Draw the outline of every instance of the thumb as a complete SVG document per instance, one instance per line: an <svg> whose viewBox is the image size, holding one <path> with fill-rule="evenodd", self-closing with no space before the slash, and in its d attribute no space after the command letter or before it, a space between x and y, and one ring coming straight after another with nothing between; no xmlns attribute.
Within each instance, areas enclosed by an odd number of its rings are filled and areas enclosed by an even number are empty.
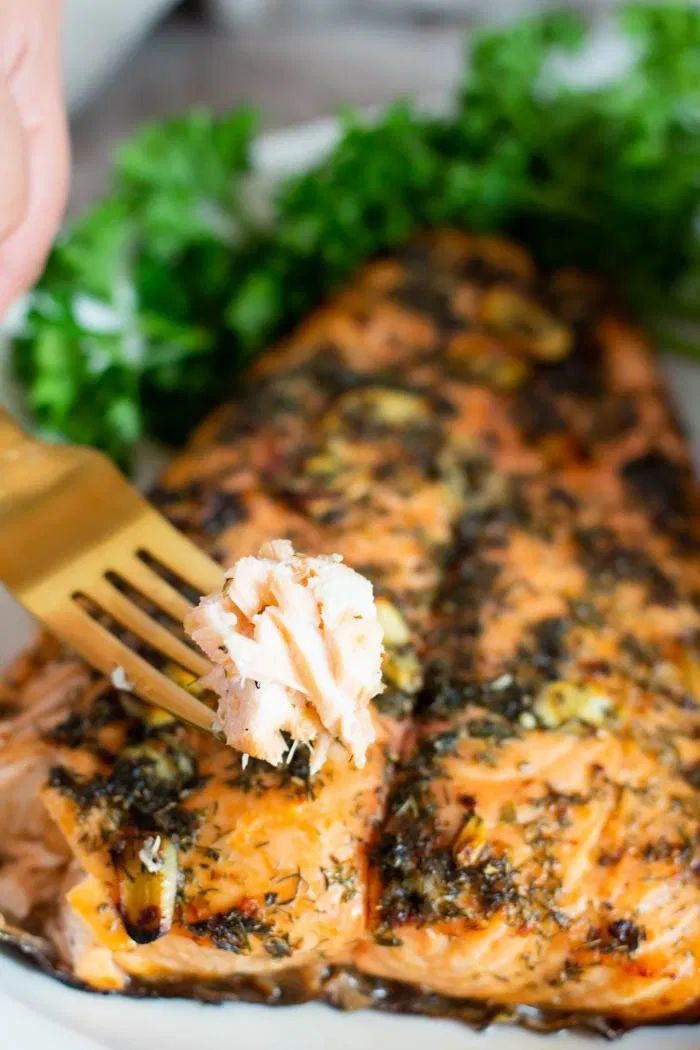
<svg viewBox="0 0 700 1050"><path fill-rule="evenodd" d="M5 59L4 102L0 103L8 127L0 126L0 136L6 131L18 157L14 162L2 138L0 151L7 159L0 181L4 178L8 194L7 220L0 219L0 230L10 231L0 243L0 320L10 303L35 280L42 267L60 220L66 198L68 171L68 145L60 75L60 0L22 0L8 4L0 0L0 52L8 40L14 41L15 61Z"/></svg>
<svg viewBox="0 0 700 1050"><path fill-rule="evenodd" d="M29 168L26 138L14 98L4 81L0 80L0 141L2 145L0 152L0 242L6 239L19 225L26 213L28 202L28 188Z"/></svg>

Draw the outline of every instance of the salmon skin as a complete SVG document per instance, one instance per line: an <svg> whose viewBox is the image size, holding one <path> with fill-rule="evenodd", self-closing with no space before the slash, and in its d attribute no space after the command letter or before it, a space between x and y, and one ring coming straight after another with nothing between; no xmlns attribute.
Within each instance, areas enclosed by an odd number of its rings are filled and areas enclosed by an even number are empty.
<svg viewBox="0 0 700 1050"><path fill-rule="evenodd" d="M374 584L385 634L384 692L374 704L377 739L360 771L337 743L322 771L311 777L305 747L277 770L142 707L125 689L97 677L49 640L17 666L3 686L0 761L8 801L2 809L8 860L0 870L0 906L9 920L43 937L57 969L101 990L328 1001L456 1014L472 1021L513 1016L546 1025L595 1016L626 1026L700 1014L700 563L697 556L700 502L687 450L642 336L614 312L607 288L574 270L540 274L525 250L507 242L445 231L417 238L391 258L378 261L249 373L239 394L206 421L151 495L170 520L226 565L273 537L286 537L307 554L339 553ZM196 691L180 668L167 671Z"/></svg>

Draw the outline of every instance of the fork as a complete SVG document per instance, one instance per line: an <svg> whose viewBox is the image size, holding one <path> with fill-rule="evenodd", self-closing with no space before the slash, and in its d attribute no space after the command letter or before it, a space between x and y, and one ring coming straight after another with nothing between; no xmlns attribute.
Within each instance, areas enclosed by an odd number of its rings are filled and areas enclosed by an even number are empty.
<svg viewBox="0 0 700 1050"><path fill-rule="evenodd" d="M214 711L129 645L101 620L107 617L152 652L198 677L208 673L211 665L206 658L142 608L138 596L179 626L192 605L171 581L174 574L188 589L202 595L222 586L223 569L169 524L127 481L105 456L90 448L49 444L29 437L0 406L0 580L37 619L103 674L111 676L121 668L130 690L140 698L201 729L213 731Z"/></svg>

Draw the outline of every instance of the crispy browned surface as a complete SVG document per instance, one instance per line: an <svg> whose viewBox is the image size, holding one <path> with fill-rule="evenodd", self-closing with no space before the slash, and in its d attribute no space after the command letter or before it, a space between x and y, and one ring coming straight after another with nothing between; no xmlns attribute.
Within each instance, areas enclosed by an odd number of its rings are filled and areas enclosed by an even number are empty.
<svg viewBox="0 0 700 1050"><path fill-rule="evenodd" d="M308 995L323 985L326 964L353 965L376 978L413 982L443 995L609 1014L629 1023L696 1010L700 995L700 899L698 845L700 634L697 495L685 449L640 336L609 313L598 285L573 273L539 276L525 253L503 243L444 232L418 241L390 260L374 264L247 378L241 395L207 421L153 496L175 522L226 563L283 534L308 553L339 551L403 614L412 638L390 645L384 670L389 688L379 702L380 739L365 770L354 770L342 751L310 782L303 752L281 773L250 764L211 740L167 726L149 726L116 690L84 682L70 702L90 715L61 729L52 746L65 772L55 772L45 799L89 877L69 891L72 905L93 933L72 963L83 979L102 987L123 987L127 974L151 983L304 970ZM125 838L151 830L176 843L181 876L172 929L140 946L127 936L118 911L117 874Z"/></svg>

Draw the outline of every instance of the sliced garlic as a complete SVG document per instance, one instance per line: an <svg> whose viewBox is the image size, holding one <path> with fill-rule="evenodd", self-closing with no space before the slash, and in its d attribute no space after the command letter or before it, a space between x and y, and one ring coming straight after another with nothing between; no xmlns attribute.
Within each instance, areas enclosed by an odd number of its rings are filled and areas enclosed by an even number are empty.
<svg viewBox="0 0 700 1050"><path fill-rule="evenodd" d="M140 944L150 943L167 933L172 926L177 888L178 864L177 850L173 842L166 837L155 833L150 834L132 833L111 848L112 859L117 877L118 909L127 932L132 940Z"/></svg>
<svg viewBox="0 0 700 1050"><path fill-rule="evenodd" d="M486 845L487 838L483 819L473 812L462 825L452 845L452 852L458 862L462 864L473 863Z"/></svg>
<svg viewBox="0 0 700 1050"><path fill-rule="evenodd" d="M539 721L548 728L556 728L567 722L575 720L596 727L603 726L611 711L612 703L608 696L589 686L576 684L562 680L547 683L536 698L533 709Z"/></svg>
<svg viewBox="0 0 700 1050"><path fill-rule="evenodd" d="M572 336L571 330L532 298L507 285L493 285L484 295L480 310L480 318L491 330L511 339L513 345L535 358L547 361L558 361L565 357L571 348Z"/></svg>
<svg viewBox="0 0 700 1050"><path fill-rule="evenodd" d="M375 601L377 616L383 632L385 646L398 647L407 644L410 640L410 632L407 624L403 616L395 604L385 597L379 597Z"/></svg>

